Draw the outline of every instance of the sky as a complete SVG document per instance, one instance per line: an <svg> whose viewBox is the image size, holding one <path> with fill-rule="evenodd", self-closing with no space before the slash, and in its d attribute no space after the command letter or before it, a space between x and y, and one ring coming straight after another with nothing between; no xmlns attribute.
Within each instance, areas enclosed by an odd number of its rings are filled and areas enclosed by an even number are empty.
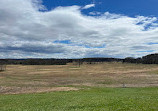
<svg viewBox="0 0 158 111"><path fill-rule="evenodd" d="M98 57L114 57L118 58L133 57L140 57L149 54L158 52L158 6L157 8L158 0L42 0L0 0L0 58L75 58Z"/></svg>

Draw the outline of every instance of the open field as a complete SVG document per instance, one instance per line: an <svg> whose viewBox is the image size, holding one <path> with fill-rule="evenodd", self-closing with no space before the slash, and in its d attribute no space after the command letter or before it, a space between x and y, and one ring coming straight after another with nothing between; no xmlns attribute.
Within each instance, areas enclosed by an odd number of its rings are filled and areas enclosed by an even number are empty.
<svg viewBox="0 0 158 111"><path fill-rule="evenodd" d="M48 65L50 66L44 65L46 66L38 65L9 65L7 66L7 70L3 72L0 72L0 93L5 94L27 93L38 92L46 92L58 90L78 90L74 87L79 86L84 86L115 87L122 87L123 85L127 87L141 87L154 86L158 86L158 65L133 64L111 63L105 63L101 64L84 64L79 67L79 66L71 64L65 65Z"/></svg>
<svg viewBox="0 0 158 111"><path fill-rule="evenodd" d="M157 111L158 109L158 65L133 64L111 63L105 63L101 64L84 64L79 67L79 66L71 64L65 65L48 65L50 66L34 65L8 65L6 71L0 72L0 111Z"/></svg>

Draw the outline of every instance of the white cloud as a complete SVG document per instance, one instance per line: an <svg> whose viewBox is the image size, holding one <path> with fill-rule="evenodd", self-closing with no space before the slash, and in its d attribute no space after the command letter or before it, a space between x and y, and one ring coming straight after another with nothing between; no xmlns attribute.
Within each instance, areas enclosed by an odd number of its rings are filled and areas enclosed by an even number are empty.
<svg viewBox="0 0 158 111"><path fill-rule="evenodd" d="M153 50L152 54L153 53L158 51L158 44L150 45L147 43L158 43L158 25L156 17L146 17L142 16L130 17L124 15L116 14L112 14L108 12L103 13L99 16L90 16L82 15L81 10L83 9L79 6L58 7L50 11L38 11L41 10L45 10L45 6L41 5L41 1L35 0L0 0L0 58L5 58L6 56L10 58L14 57L14 58L18 57L22 58L27 57L60 57L60 58L64 57L66 58L98 56L109 57L123 57L132 56L136 57L152 53L149 51ZM64 40L69 40L72 42L70 44L62 43L52 43L57 40L61 41ZM90 4L84 7L90 8ZM105 46L106 47L100 47Z"/></svg>
<svg viewBox="0 0 158 111"><path fill-rule="evenodd" d="M89 4L85 6L81 9L88 9L96 6L94 5L96 4Z"/></svg>
<svg viewBox="0 0 158 111"><path fill-rule="evenodd" d="M100 12L92 11L94 12L89 12L90 15L95 15L95 16L103 14Z"/></svg>

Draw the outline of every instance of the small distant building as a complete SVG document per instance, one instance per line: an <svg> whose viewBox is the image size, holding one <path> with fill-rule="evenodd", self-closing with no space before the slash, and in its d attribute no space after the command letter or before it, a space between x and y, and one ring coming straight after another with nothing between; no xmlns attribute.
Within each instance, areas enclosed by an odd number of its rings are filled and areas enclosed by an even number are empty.
<svg viewBox="0 0 158 111"><path fill-rule="evenodd" d="M6 69L6 65L4 60L1 60L0 63L0 71L5 71Z"/></svg>
<svg viewBox="0 0 158 111"><path fill-rule="evenodd" d="M6 65L0 65L0 71L5 71L6 69Z"/></svg>

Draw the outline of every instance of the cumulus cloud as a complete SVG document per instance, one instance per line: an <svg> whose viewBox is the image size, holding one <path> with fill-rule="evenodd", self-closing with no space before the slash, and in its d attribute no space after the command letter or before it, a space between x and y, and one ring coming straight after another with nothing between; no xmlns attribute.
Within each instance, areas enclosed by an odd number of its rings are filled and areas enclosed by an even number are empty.
<svg viewBox="0 0 158 111"><path fill-rule="evenodd" d="M82 14L81 12L83 8L79 6L56 7L50 11L46 11L46 8L42 5L42 1L36 0L0 0L0 58L14 58L37 57L47 58L50 57L64 58L87 57L125 57L130 56L137 57L151 53L154 53L158 51L158 44L148 44L151 43L158 43L158 25L156 17L145 17L143 16L129 17L125 15L115 14L108 12L103 13L98 16L87 16ZM96 6L93 4L85 5L84 9ZM69 43L64 42L62 41L69 41ZM53 42L58 41L60 42Z"/></svg>

